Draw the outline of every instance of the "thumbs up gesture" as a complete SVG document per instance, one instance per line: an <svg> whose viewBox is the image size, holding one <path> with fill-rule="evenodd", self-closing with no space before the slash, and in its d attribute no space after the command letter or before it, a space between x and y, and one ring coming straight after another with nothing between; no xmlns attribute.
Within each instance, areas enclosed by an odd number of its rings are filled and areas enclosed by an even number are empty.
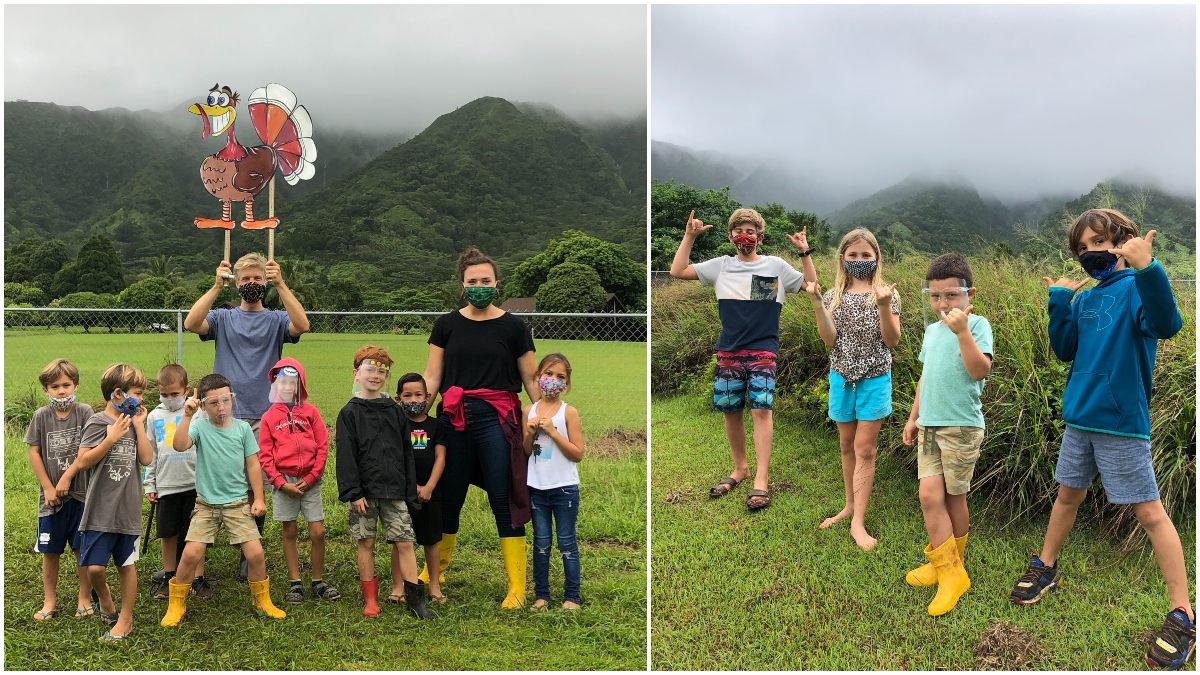
<svg viewBox="0 0 1200 675"><path fill-rule="evenodd" d="M1115 254L1124 258L1128 267L1139 270L1149 266L1153 259L1151 251L1152 241L1156 233L1154 229L1146 234L1145 238L1132 237L1118 248L1107 249L1109 253Z"/></svg>

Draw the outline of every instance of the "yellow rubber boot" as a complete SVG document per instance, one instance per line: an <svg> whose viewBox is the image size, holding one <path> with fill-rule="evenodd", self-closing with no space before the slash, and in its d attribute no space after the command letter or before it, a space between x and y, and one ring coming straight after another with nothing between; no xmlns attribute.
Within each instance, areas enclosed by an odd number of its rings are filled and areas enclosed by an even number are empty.
<svg viewBox="0 0 1200 675"><path fill-rule="evenodd" d="M526 538L522 537L500 537L500 545L508 578L508 593L501 605L502 609L515 609L523 607L525 603L527 562L526 555Z"/></svg>
<svg viewBox="0 0 1200 675"><path fill-rule="evenodd" d="M909 585L917 587L925 587L937 584L937 574L935 569L931 563L927 563L911 571L906 576L905 580ZM969 533L960 537L954 538L959 551L960 558L965 561L965 550ZM923 553L928 557L933 549L928 545Z"/></svg>
<svg viewBox="0 0 1200 675"><path fill-rule="evenodd" d="M160 626L167 627L177 626L186 612L186 601L192 587L190 583L176 583L176 580L173 578L169 580L169 605L166 613L160 622Z"/></svg>
<svg viewBox="0 0 1200 675"><path fill-rule="evenodd" d="M956 605L961 595L970 588L970 580L962 563L957 544L952 536L930 554L930 560L936 570L938 578L938 591L928 608L928 613L932 616L940 616L952 610Z"/></svg>
<svg viewBox="0 0 1200 675"><path fill-rule="evenodd" d="M259 581L250 581L249 584L252 595L252 603L255 609L262 611L271 618L281 619L286 617L286 613L273 605L269 595L269 577Z"/></svg>
<svg viewBox="0 0 1200 675"><path fill-rule="evenodd" d="M439 544L439 559L440 563L439 578L439 584L446 583L445 572L451 561L457 538L457 534L443 534ZM430 583L428 565L426 564L418 577L419 580L423 581L427 585Z"/></svg>

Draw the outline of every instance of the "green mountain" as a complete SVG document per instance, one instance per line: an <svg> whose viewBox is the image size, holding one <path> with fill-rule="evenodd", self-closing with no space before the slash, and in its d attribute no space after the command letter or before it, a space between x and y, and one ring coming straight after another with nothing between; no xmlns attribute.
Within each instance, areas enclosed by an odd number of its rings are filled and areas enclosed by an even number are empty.
<svg viewBox="0 0 1200 675"><path fill-rule="evenodd" d="M319 122L313 138L318 147L317 176L292 187L277 180L278 255L309 258L323 267L350 260L377 264L390 282L415 285L449 278L456 254L473 243L511 267L569 228L622 244L639 260L645 256L645 117L582 125L557 112L526 113L504 100L485 97L444 115L405 144L403 135L322 131ZM195 216L218 216L221 205L201 187L200 162L221 147L222 139L201 139L199 120L181 105L167 112L86 109L17 100L5 103L5 235L7 248L29 238L63 239L71 255L91 234L103 234L112 239L128 273L143 271L157 256L172 256L179 270L207 270L220 258L223 238L219 232L197 230L191 223ZM232 233L233 255L265 248L265 234L237 229ZM238 138L245 146L259 143L250 124L238 124ZM233 205L234 220L242 220L242 206ZM264 200L260 198L258 216L266 215Z"/></svg>
<svg viewBox="0 0 1200 675"><path fill-rule="evenodd" d="M624 181L622 168L592 132L543 112L524 112L503 98L480 98L438 118L424 131L323 188L280 209L280 216L288 227L278 235L279 254L319 256L324 264L353 260L377 265L389 283L411 286L452 277L456 254L471 244L510 265L543 249L550 238L572 228L636 251L635 259L644 259L644 189L635 192ZM641 226L630 231L629 222L641 217Z"/></svg>

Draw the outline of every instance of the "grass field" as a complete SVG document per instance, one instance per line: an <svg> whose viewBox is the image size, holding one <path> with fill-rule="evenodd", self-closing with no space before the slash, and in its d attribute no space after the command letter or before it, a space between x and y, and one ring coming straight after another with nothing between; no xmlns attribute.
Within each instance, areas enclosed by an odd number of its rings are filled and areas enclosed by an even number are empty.
<svg viewBox="0 0 1200 675"><path fill-rule="evenodd" d="M691 395L653 401L652 521L653 525L652 608L652 662L655 669L956 670L989 667L1079 670L1144 668L1145 645L1170 608L1166 589L1149 547L1119 558L1113 542L1085 529L1073 531L1062 552L1064 589L1030 608L1011 604L1007 595L1028 564L1030 552L1040 549L1047 519L1046 513L1008 525L975 519L966 559L973 586L951 613L934 619L925 610L936 589L911 589L902 579L908 570L922 562L925 543L914 469L882 452L866 525L880 545L865 554L853 543L846 523L818 532L817 525L844 505L836 432L804 426L777 416L772 464L773 504L757 515L745 509L748 481L722 500L710 500L706 491L732 467L720 416L709 411L703 396ZM1196 525L1194 517L1178 523L1191 578L1195 577ZM1035 637L1034 649L1024 652L1013 645L1026 644L1018 630Z"/></svg>
<svg viewBox="0 0 1200 675"><path fill-rule="evenodd" d="M65 333L60 330L17 330L5 332L5 363L4 382L6 399L32 388L41 396L36 374L53 358L65 357L81 369L80 401L102 401L98 378L107 365L121 360L141 368L151 379L162 365L176 360L176 338L174 334L135 333ZM539 357L559 350L573 362L572 390L564 398L579 410L586 434L593 437L618 426L633 431L645 431L645 395L646 343L535 340ZM394 377L410 371L423 372L428 359L427 336L384 334L305 334L297 344L285 345L283 355L298 359L305 366L310 400L321 410L326 422L332 424L339 410L351 397L353 353L364 344L377 344L388 350L394 361ZM184 333L183 363L194 383L212 370L214 342L201 342L196 335Z"/></svg>
<svg viewBox="0 0 1200 675"><path fill-rule="evenodd" d="M116 648L96 642L104 629L97 618L76 621L70 617L76 593L72 565L65 563L58 587L59 607L66 613L40 624L30 618L41 605L40 556L30 552L36 529L36 487L19 428L5 433L5 669L104 670L237 670L644 669L646 650L645 447L635 439L593 443L594 453L580 465L582 504L578 526L583 568L583 609L577 613L499 610L506 583L492 518L482 491L472 490L464 507L459 542L445 590L451 602L435 608L441 620L422 623L392 604L376 620L362 618L353 546L346 532L346 506L337 501L335 480L326 481L323 493L328 533L327 579L344 594L333 604L309 599L277 622L252 611L248 590L236 580L238 553L223 540L209 551L207 575L214 579L216 597L204 603L193 599L183 622L177 630L158 627L167 602L149 599L149 576L161 566L157 541L138 563L139 585L132 640ZM573 392L566 397L580 409L586 435L593 440L617 425L631 431L645 430L645 344L536 341L540 352L563 350L574 362ZM152 373L174 355L174 342L161 335L29 335L16 331L5 337L5 397L26 388L46 362L59 355L70 358L81 367L85 401L100 399L97 377L107 363L123 359ZM284 351L306 364L310 394L329 422L350 395L350 358L356 348L370 341L389 349L401 370L423 370L427 353L425 337L378 335L309 335ZM269 519L264 539L273 598L279 604L287 586L278 525ZM186 336L184 364L194 376L211 368L212 345ZM556 607L561 600L561 562L552 556L551 578ZM382 596L388 587L387 552L376 549ZM308 559L309 545L301 527L301 561ZM109 582L116 590L116 574L110 567ZM532 564L528 588L532 602Z"/></svg>

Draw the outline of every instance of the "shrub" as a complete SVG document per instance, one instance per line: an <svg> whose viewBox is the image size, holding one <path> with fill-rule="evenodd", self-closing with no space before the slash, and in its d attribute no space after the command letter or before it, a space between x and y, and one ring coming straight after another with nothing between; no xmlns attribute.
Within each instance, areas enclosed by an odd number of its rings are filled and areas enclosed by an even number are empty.
<svg viewBox="0 0 1200 675"><path fill-rule="evenodd" d="M566 262L553 267L549 272L546 282L539 287L535 296L539 311L552 312L597 312L604 308L606 293L598 273L591 267L580 263Z"/></svg>

